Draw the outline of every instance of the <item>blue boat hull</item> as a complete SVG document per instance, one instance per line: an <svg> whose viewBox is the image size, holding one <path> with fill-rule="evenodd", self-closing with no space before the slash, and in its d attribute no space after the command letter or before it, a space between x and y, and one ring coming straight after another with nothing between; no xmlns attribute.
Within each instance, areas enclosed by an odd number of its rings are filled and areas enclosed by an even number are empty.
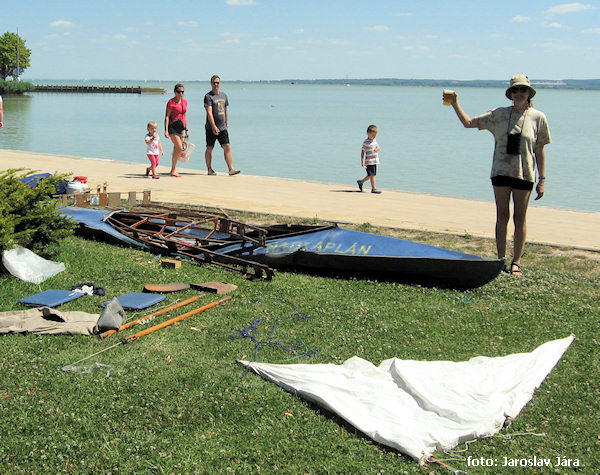
<svg viewBox="0 0 600 475"><path fill-rule="evenodd" d="M498 276L504 265L504 261L500 259L490 259L406 240L344 229L336 226L324 227L316 227L287 235L268 238L266 247L246 249L241 243L221 248L218 252L232 254L266 264L275 268L290 267L307 270L361 274L400 281L430 285L438 285L463 289L475 288L486 284Z"/></svg>

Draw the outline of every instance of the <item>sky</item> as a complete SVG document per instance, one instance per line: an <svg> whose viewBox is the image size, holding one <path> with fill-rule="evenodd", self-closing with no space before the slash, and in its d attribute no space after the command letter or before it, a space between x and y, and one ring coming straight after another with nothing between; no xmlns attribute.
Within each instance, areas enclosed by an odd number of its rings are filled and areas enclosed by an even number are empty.
<svg viewBox="0 0 600 475"><path fill-rule="evenodd" d="M32 52L30 68L23 73L23 79L70 79L207 80L213 74L219 74L223 81L244 80L400 78L405 79L506 79L517 73L524 73L533 79L600 79L600 1L561 3L557 1L427 0L346 0L145 0L28 0L0 10L0 34L17 31Z"/></svg>

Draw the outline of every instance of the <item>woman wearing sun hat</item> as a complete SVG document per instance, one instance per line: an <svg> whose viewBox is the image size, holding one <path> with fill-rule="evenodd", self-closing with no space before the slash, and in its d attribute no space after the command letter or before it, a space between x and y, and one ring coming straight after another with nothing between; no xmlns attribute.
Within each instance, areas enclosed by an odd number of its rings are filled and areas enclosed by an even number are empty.
<svg viewBox="0 0 600 475"><path fill-rule="evenodd" d="M514 205L513 214L514 228L514 246L512 262L507 271L514 276L522 276L521 261L526 239L526 214L529 200L536 178L536 166L538 177L536 188L536 200L543 198L545 183L545 145L550 143L551 139L546 116L540 111L533 108L531 99L537 94L528 77L521 73L510 78L510 85L505 94L507 98L513 102L512 106L493 109L482 115L472 118L463 111L458 101L456 93L451 93L450 101L459 119L466 128L475 128L488 130L494 135L495 144L491 174L491 179L494 191L497 215L495 233L498 257L505 259L508 222L510 218L510 200L512 195Z"/></svg>

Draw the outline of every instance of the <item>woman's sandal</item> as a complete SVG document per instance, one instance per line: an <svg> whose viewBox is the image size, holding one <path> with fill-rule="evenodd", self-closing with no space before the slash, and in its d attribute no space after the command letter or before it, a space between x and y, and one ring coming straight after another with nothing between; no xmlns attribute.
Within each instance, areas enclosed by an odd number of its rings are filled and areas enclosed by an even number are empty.
<svg viewBox="0 0 600 475"><path fill-rule="evenodd" d="M517 277L523 277L524 274L523 273L520 264L514 262L514 261L511 263L510 270L510 274Z"/></svg>

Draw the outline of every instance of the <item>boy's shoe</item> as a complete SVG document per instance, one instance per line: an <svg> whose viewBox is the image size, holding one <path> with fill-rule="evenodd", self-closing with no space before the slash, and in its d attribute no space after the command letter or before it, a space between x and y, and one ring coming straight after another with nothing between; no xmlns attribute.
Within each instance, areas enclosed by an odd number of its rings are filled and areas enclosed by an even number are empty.
<svg viewBox="0 0 600 475"><path fill-rule="evenodd" d="M229 170L229 174L230 176L235 175L240 173L240 170L238 169L231 169L233 170Z"/></svg>
<svg viewBox="0 0 600 475"><path fill-rule="evenodd" d="M372 189L371 192L373 193L380 194L383 192L377 189Z"/></svg>
<svg viewBox="0 0 600 475"><path fill-rule="evenodd" d="M216 175L216 173L213 169L209 169L208 171L208 175L212 175L210 176Z"/></svg>
<svg viewBox="0 0 600 475"><path fill-rule="evenodd" d="M363 190L363 183L359 180L357 180L358 187L360 192L364 191Z"/></svg>

